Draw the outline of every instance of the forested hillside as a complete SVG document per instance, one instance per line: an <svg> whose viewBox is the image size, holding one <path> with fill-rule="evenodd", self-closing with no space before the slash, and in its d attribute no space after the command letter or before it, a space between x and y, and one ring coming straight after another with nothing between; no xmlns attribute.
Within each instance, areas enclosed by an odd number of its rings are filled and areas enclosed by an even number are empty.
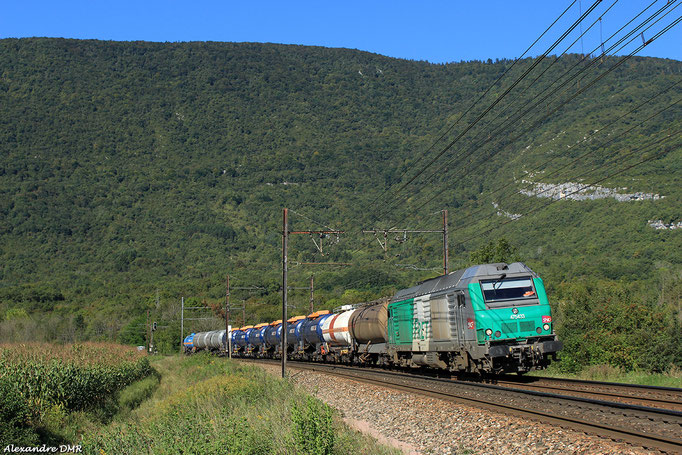
<svg viewBox="0 0 682 455"><path fill-rule="evenodd" d="M233 301L247 300L247 322L276 317L280 298L282 207L290 207L293 229L341 229L347 234L324 239L324 257L306 235L291 240L292 286L303 287L314 272L317 302L321 307L371 298L439 273L441 258L440 236L431 234L390 237L387 254L364 228L440 229L440 210L449 209L451 268L467 266L471 252L503 237L517 248L517 255L544 277L555 300L572 306L587 288L616 286L624 304L651 305L665 331L678 330L682 240L681 195L682 62L649 58L595 60L574 55L546 59L508 95L504 91L531 66L533 59L441 64L401 60L353 50L267 44L112 42L51 39L0 40L0 311L4 337L61 339L112 338L141 343L140 325L148 308L170 328L166 338L173 340L180 296L216 304L224 298L224 275L230 273L234 286L263 286L260 292L234 294ZM292 301L303 311L308 301L306 292L292 291ZM297 263L325 261L354 264L350 266L305 266ZM494 109L476 123L477 116L498 99ZM679 348L663 362L675 361ZM419 174L443 150L441 157Z"/></svg>

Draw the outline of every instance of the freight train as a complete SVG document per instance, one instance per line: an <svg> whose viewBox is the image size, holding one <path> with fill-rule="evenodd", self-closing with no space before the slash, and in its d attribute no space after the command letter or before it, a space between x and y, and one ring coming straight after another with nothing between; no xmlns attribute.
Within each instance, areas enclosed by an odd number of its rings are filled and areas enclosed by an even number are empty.
<svg viewBox="0 0 682 455"><path fill-rule="evenodd" d="M296 316L287 321L287 359L334 363L442 369L457 372L502 374L511 372L522 373L547 367L563 346L554 331L551 311L542 279L525 264L518 262L477 265L425 281L383 300L339 308L333 312L319 311L307 316ZM281 358L282 320L232 330L229 339L233 356L259 358ZM185 352L208 351L225 351L228 338L225 330L192 334L184 339Z"/></svg>

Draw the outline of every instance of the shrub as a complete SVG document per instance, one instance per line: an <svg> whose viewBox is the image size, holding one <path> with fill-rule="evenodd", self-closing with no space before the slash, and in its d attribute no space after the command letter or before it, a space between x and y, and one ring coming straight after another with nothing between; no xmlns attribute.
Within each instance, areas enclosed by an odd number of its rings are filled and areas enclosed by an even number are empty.
<svg viewBox="0 0 682 455"><path fill-rule="evenodd" d="M332 453L335 437L332 419L332 411L329 406L311 397L306 396L302 404L293 403L291 417L294 424L293 431L297 449L301 450L303 454L316 455L326 455Z"/></svg>
<svg viewBox="0 0 682 455"><path fill-rule="evenodd" d="M633 286L626 283L604 280L592 283L581 282L560 285L556 297L559 302L556 308L557 332L564 343L559 366L562 372L575 373L590 365L608 365L626 372L639 370L651 373L661 373L682 361L682 348L677 340L680 328L674 314L668 309L652 299L647 299L633 290Z"/></svg>

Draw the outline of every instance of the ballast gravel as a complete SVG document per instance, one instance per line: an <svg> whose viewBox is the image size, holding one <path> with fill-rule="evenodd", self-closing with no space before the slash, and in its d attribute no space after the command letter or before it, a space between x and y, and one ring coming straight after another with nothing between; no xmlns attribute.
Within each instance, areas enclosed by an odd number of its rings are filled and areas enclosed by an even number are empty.
<svg viewBox="0 0 682 455"><path fill-rule="evenodd" d="M291 379L300 387L341 412L347 424L358 430L371 435L383 444L392 445L407 454L569 454L656 454L661 453L594 436L512 416L486 411L450 402L394 390L315 372L290 368ZM281 368L273 365L257 365L276 375L281 374Z"/></svg>

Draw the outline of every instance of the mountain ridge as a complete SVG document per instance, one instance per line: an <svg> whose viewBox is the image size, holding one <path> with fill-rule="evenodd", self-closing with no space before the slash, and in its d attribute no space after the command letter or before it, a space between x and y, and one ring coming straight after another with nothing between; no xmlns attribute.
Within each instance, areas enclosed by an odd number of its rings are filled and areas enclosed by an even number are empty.
<svg viewBox="0 0 682 455"><path fill-rule="evenodd" d="M680 97L680 86L673 87L602 135L594 132L680 79L682 62L635 56L557 115L544 117L545 111L537 108L491 139L486 136L516 109L528 107L566 70L586 68L584 84L618 59L597 63L592 73L580 56L570 54L543 66L549 81L521 87L462 139L445 156L455 160L430 181L420 178L401 195L394 190L426 163L417 159L491 85L492 89L434 149L438 152L534 61L526 58L510 70L511 60L441 64L391 58L363 51L279 44L117 42L55 39L0 39L0 150L2 154L0 243L0 314L23 307L30 314L92 314L99 321L115 318L113 333L132 316L142 314L157 287L167 301L182 294L220 300L223 274L234 269L246 283L266 282L269 290L260 301L276 303L280 261L281 208L287 206L315 221L356 231L379 222L410 229L418 225L439 226L438 216L426 216L445 207L450 210L452 267L466 266L469 253L488 241L504 236L517 245L526 262L556 283L592 277L619 280L655 279L661 269L679 270L680 231L655 231L647 221L679 222L681 150L674 144L654 150L662 155L602 184L665 195L660 201L561 201L502 227L496 209L523 216L545 200L508 192L496 200L494 192L512 181L535 166L559 173L545 183L559 184L584 175L588 184L654 153L645 147L668 130L679 131L681 114L679 104L639 128L636 124ZM291 259L295 262L354 262L365 274L386 277L385 286L404 286L433 273L399 268L396 263L436 269L441 259L438 236L415 237L404 243L391 243L387 257L371 237L356 235L329 245L329 256L321 257L310 240L296 240ZM380 293L382 286L348 278L354 274L331 269L319 271L321 296L337 300L348 286ZM295 225L316 230L320 225L298 216ZM393 204L392 219L373 219ZM558 172L588 150L590 157ZM387 190L388 199L377 206L370 203ZM97 337L94 322L85 330ZM508 69L508 77L492 85Z"/></svg>

